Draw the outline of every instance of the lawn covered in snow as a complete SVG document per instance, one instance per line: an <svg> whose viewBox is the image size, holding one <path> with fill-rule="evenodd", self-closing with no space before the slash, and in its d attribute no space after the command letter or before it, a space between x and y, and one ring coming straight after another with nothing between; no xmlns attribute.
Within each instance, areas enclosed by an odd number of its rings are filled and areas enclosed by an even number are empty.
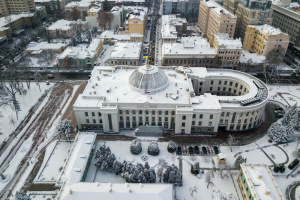
<svg viewBox="0 0 300 200"><path fill-rule="evenodd" d="M45 91L53 86L53 83L50 83L50 85L46 85L46 83L40 83L41 90L40 92L39 87L35 82L31 82L30 87L26 94L22 95L16 94L17 101L18 101L20 105L20 109L21 109L18 114L18 120L16 117L15 111L10 107L1 107L0 110L3 116L0 121L0 126L2 134L3 133L0 137L0 144L7 138L8 138L11 133L17 128L21 121L25 118L32 106L33 106L37 103L39 99L45 92ZM10 123L10 118L14 119L16 123L14 125ZM25 83L24 82L24 86L27 90L27 87Z"/></svg>
<svg viewBox="0 0 300 200"><path fill-rule="evenodd" d="M297 103L298 107L300 104L300 85L298 86L291 86L285 85L287 86L273 85L268 85L270 94L270 100L272 101L276 101L281 103L284 105L289 107L289 105L291 106ZM285 93L281 95L283 96L278 95L278 93Z"/></svg>

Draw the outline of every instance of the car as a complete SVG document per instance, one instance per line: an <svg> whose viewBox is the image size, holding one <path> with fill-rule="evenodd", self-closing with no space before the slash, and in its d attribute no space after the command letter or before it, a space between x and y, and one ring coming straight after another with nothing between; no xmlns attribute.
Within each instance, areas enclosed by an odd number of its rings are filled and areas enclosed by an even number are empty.
<svg viewBox="0 0 300 200"><path fill-rule="evenodd" d="M207 150L206 147L202 147L202 150L203 154L207 154Z"/></svg>
<svg viewBox="0 0 300 200"><path fill-rule="evenodd" d="M195 154L199 154L200 153L199 148L200 147L196 146L194 147L195 153Z"/></svg>
<svg viewBox="0 0 300 200"><path fill-rule="evenodd" d="M276 107L275 110L279 110L283 111L283 108L281 107Z"/></svg>
<svg viewBox="0 0 300 200"><path fill-rule="evenodd" d="M299 164L299 160L297 159L296 159L288 165L288 168L291 170L296 166Z"/></svg>
<svg viewBox="0 0 300 200"><path fill-rule="evenodd" d="M194 152L193 147L191 145L189 148L189 154L193 154Z"/></svg>
<svg viewBox="0 0 300 200"><path fill-rule="evenodd" d="M213 147L215 154L219 154L219 150L217 146L215 146Z"/></svg>
<svg viewBox="0 0 300 200"><path fill-rule="evenodd" d="M283 113L276 113L276 117L282 118L284 115Z"/></svg>
<svg viewBox="0 0 300 200"><path fill-rule="evenodd" d="M54 75L52 74L47 74L47 78L49 79L53 79L54 77Z"/></svg>
<svg viewBox="0 0 300 200"><path fill-rule="evenodd" d="M178 146L177 149L177 155L181 155L182 153L182 148Z"/></svg>
<svg viewBox="0 0 300 200"><path fill-rule="evenodd" d="M276 114L279 113L277 114L281 113L284 113L284 111L282 110L275 110L274 113Z"/></svg>
<svg viewBox="0 0 300 200"><path fill-rule="evenodd" d="M34 80L34 77L32 76L29 77L30 80Z"/></svg>
<svg viewBox="0 0 300 200"><path fill-rule="evenodd" d="M48 81L46 81L46 85L50 85L50 82Z"/></svg>
<svg viewBox="0 0 300 200"><path fill-rule="evenodd" d="M81 72L85 71L83 69L79 69L80 73Z"/></svg>

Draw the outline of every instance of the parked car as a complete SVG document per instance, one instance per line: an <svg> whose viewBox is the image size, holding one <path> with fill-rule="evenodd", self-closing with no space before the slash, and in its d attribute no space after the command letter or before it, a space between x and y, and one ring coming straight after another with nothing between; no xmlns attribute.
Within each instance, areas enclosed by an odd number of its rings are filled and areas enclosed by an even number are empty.
<svg viewBox="0 0 300 200"><path fill-rule="evenodd" d="M54 77L54 75L52 74L47 74L47 78L49 79L53 79Z"/></svg>
<svg viewBox="0 0 300 200"><path fill-rule="evenodd" d="M282 110L283 112L283 108L281 107L276 107L275 110Z"/></svg>
<svg viewBox="0 0 300 200"><path fill-rule="evenodd" d="M177 155L181 155L182 153L182 149L179 145L177 148Z"/></svg>
<svg viewBox="0 0 300 200"><path fill-rule="evenodd" d="M207 154L207 150L206 147L202 147L202 150L203 154Z"/></svg>
<svg viewBox="0 0 300 200"><path fill-rule="evenodd" d="M296 159L288 165L288 168L291 170L296 166L299 164L299 160L297 159Z"/></svg>
<svg viewBox="0 0 300 200"><path fill-rule="evenodd" d="M190 146L189 149L189 154L193 154L194 152L193 147Z"/></svg>
<svg viewBox="0 0 300 200"><path fill-rule="evenodd" d="M196 146L194 147L195 153L195 154L199 154L200 153L199 148L200 147Z"/></svg>
<svg viewBox="0 0 300 200"><path fill-rule="evenodd" d="M215 154L219 154L219 150L217 146L215 146L213 147Z"/></svg>
<svg viewBox="0 0 300 200"><path fill-rule="evenodd" d="M50 85L50 82L48 81L46 81L46 85Z"/></svg>

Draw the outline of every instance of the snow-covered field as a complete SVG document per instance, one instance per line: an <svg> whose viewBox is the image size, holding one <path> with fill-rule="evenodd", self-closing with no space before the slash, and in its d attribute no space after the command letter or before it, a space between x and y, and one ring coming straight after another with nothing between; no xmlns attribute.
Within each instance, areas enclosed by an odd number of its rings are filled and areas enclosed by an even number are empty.
<svg viewBox="0 0 300 200"><path fill-rule="evenodd" d="M53 86L53 83L50 83L50 85L46 85L45 83L40 83L41 88L41 92L39 89L39 86L36 85L35 82L32 82L30 88L25 95L21 95L17 94L16 97L20 104L20 108L21 110L18 114L18 119L17 121L16 115L14 111L11 107L4 107L6 108L1 107L0 110L4 117L0 119L0 125L1 131L4 134L0 136L0 144L14 131L19 124L25 117L32 106L33 106L37 103L39 98L44 94L46 89L48 89ZM10 122L10 118L14 118L15 122L16 122L15 125L11 124Z"/></svg>
<svg viewBox="0 0 300 200"><path fill-rule="evenodd" d="M289 106L293 106L296 102L299 107L300 105L300 85L298 86L292 86L268 85L270 94L270 100L277 101L284 104L284 105ZM282 95L283 97L283 98L277 94L280 93L287 93Z"/></svg>
<svg viewBox="0 0 300 200"><path fill-rule="evenodd" d="M46 151L45 154L43 163L34 181L36 183L55 183L56 179L58 176L61 168L63 167L65 159L66 159L73 143L63 141L59 142L58 141L54 141L48 146Z"/></svg>

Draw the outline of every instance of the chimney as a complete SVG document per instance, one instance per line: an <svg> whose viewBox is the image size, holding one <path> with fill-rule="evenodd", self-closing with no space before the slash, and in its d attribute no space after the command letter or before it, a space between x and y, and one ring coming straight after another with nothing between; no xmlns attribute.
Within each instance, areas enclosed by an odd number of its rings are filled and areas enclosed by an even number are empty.
<svg viewBox="0 0 300 200"><path fill-rule="evenodd" d="M270 189L266 188L265 193L265 195L270 195L271 191Z"/></svg>
<svg viewBox="0 0 300 200"><path fill-rule="evenodd" d="M257 176L258 179L262 179L262 174L258 174L258 178Z"/></svg>

